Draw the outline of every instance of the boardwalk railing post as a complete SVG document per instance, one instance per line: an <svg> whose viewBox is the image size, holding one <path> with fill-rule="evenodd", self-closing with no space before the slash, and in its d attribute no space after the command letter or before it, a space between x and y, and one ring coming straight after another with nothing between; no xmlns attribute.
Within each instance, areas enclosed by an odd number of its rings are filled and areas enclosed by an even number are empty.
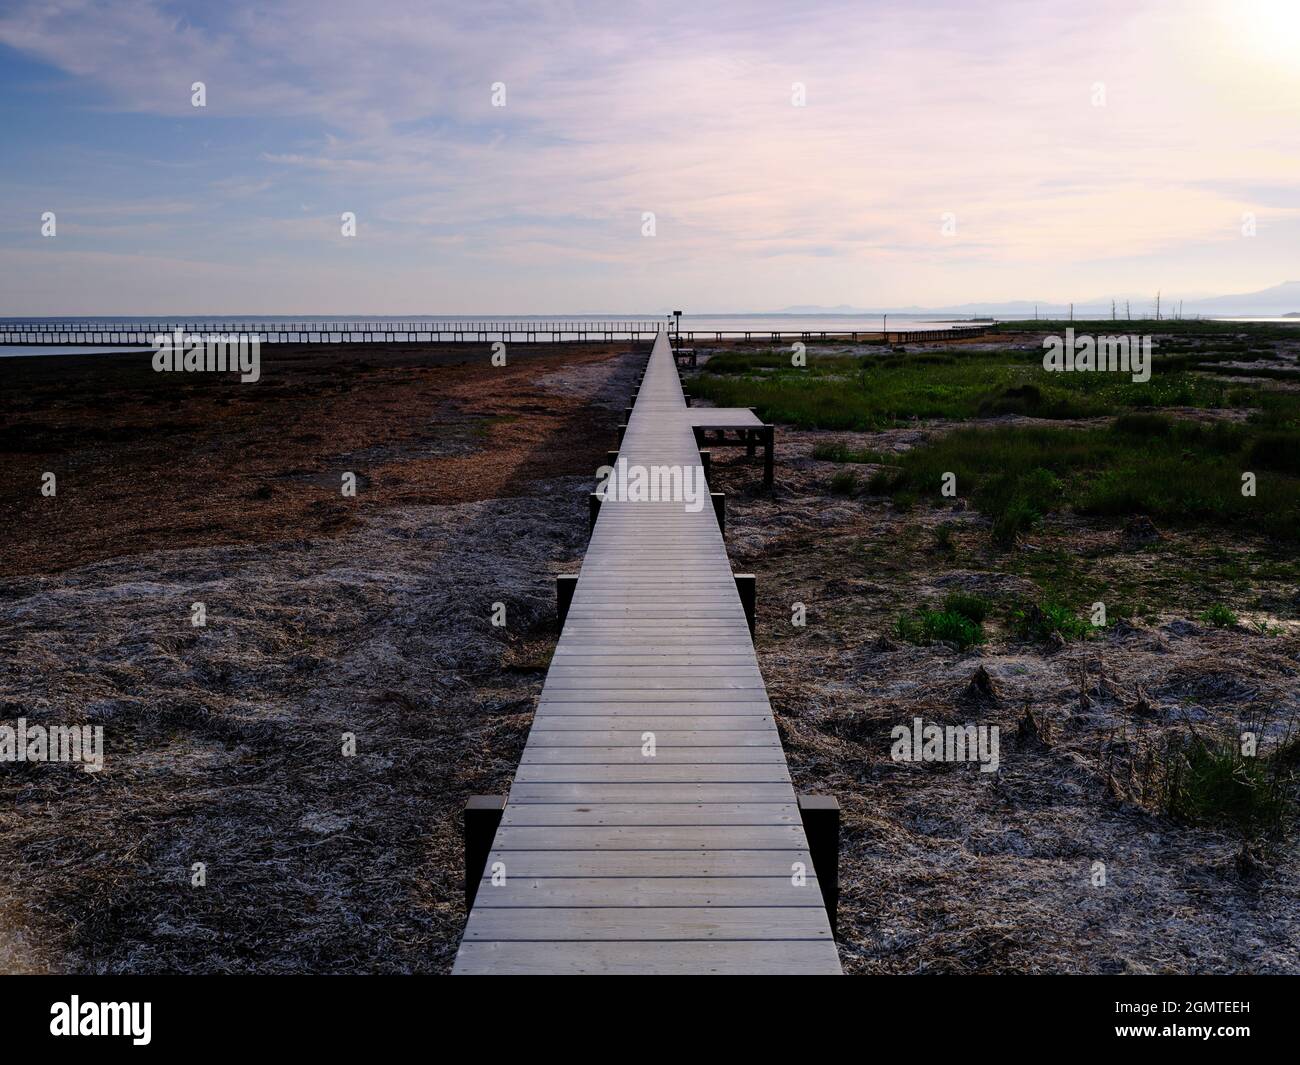
<svg viewBox="0 0 1300 1065"><path fill-rule="evenodd" d="M572 600L578 577L575 573L571 575L556 575L556 586L558 630L562 632Z"/></svg>
<svg viewBox="0 0 1300 1065"><path fill-rule="evenodd" d="M735 584L743 606L751 637L755 635L756 619L756 577L752 574L734 574Z"/></svg>
<svg viewBox="0 0 1300 1065"><path fill-rule="evenodd" d="M774 484L774 425L767 424L762 427L761 433L764 449L764 486L771 489Z"/></svg>
<svg viewBox="0 0 1300 1065"><path fill-rule="evenodd" d="M726 533L725 508L725 494L718 492L711 492L710 495L718 525L721 534L725 539Z"/></svg>
<svg viewBox="0 0 1300 1065"><path fill-rule="evenodd" d="M838 871L840 824L840 809L837 799L832 796L801 794L797 797L800 812L815 872L820 886L832 933L838 937L837 919L838 899Z"/></svg>
<svg viewBox="0 0 1300 1065"><path fill-rule="evenodd" d="M478 887L483 875L494 838L506 804L506 797L498 795L477 795L470 796L464 809L464 845L466 914L472 908Z"/></svg>

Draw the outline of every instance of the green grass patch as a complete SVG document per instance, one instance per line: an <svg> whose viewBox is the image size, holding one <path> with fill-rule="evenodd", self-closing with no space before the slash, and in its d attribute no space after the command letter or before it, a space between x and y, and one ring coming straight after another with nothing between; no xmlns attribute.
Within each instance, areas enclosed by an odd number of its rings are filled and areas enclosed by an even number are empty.
<svg viewBox="0 0 1300 1065"><path fill-rule="evenodd" d="M1238 617L1233 611L1223 604L1213 604L1200 615L1200 620L1214 627L1235 627L1238 623Z"/></svg>
<svg viewBox="0 0 1300 1065"><path fill-rule="evenodd" d="M1291 778L1286 759L1277 755L1267 759L1242 754L1239 743L1230 738L1208 740L1194 734L1169 740L1163 753L1165 787L1163 805L1166 813L1178 820L1189 822L1232 825L1248 837L1278 835L1289 821L1292 807Z"/></svg>
<svg viewBox="0 0 1300 1065"><path fill-rule="evenodd" d="M992 604L987 600L977 595L960 592L955 592L948 595L944 601L944 612L961 615L979 626L986 619L992 608Z"/></svg>
<svg viewBox="0 0 1300 1065"><path fill-rule="evenodd" d="M792 368L787 353L728 353L711 358L691 384L692 393L721 406L755 407L765 421L822 429L866 431L920 418L966 419L1014 414L1058 420L1172 406L1219 407L1227 405L1229 392L1248 394L1250 390L1194 372L1194 366L1156 354L1151 381L1136 384L1126 375L1114 373L1053 373L1043 370L1039 351L890 354L809 356L807 368Z"/></svg>
<svg viewBox="0 0 1300 1065"><path fill-rule="evenodd" d="M1269 340L1300 340L1300 319L1295 324L1216 321L1165 318L1158 321L1153 319L1115 320L1107 319L1085 320L1019 320L997 323L1000 332L1028 332L1063 333L1066 328L1073 327L1077 334L1107 335L1130 334L1180 338L1186 340L1199 339L1219 345L1228 339L1249 344Z"/></svg>
<svg viewBox="0 0 1300 1065"><path fill-rule="evenodd" d="M924 610L915 613L899 615L894 629L899 638L916 645L927 645L937 642L952 643L962 650L985 641L982 625L961 613L946 609L942 611Z"/></svg>
<svg viewBox="0 0 1300 1065"><path fill-rule="evenodd" d="M1159 523L1233 525L1293 542L1300 538L1300 478L1288 472L1294 459L1277 449L1300 448L1300 429L1261 429L1260 424L1212 423L1207 425L1152 415L1129 415L1102 429L1069 429L1045 427L1007 427L956 430L894 458L895 466L877 471L869 481L870 491L894 494L905 492L938 499L944 473L955 473L958 493L972 500L977 510L993 519L993 541L1006 547L1050 512L1068 507L1081 514L1108 516L1148 515ZM1257 474L1256 496L1242 495L1242 474L1248 471Z"/></svg>
<svg viewBox="0 0 1300 1065"><path fill-rule="evenodd" d="M1041 604L1033 604L1013 610L1010 619L1012 628L1021 639L1046 642L1056 637L1069 641L1086 639L1094 630L1090 623L1080 618L1067 607L1058 603L1045 602Z"/></svg>

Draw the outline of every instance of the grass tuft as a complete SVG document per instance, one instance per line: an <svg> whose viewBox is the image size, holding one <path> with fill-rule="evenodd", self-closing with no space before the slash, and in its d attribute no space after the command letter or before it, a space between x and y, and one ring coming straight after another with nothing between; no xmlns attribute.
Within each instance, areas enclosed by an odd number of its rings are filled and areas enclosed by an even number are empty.
<svg viewBox="0 0 1300 1065"><path fill-rule="evenodd" d="M924 610L911 614L901 614L897 620L895 630L900 639L919 645L927 645L937 642L951 643L964 650L971 646L984 642L984 633L980 623L961 613L946 609L942 611Z"/></svg>
<svg viewBox="0 0 1300 1065"><path fill-rule="evenodd" d="M1013 610L1010 620L1013 630L1023 639L1046 642L1056 637L1066 641L1086 639L1092 632L1092 626L1086 621L1078 617L1067 607L1057 603L1047 602L1041 604L1034 604Z"/></svg>
<svg viewBox="0 0 1300 1065"><path fill-rule="evenodd" d="M1223 604L1214 604L1200 615L1200 621L1215 627L1224 628L1235 627L1238 623L1238 617L1233 611Z"/></svg>

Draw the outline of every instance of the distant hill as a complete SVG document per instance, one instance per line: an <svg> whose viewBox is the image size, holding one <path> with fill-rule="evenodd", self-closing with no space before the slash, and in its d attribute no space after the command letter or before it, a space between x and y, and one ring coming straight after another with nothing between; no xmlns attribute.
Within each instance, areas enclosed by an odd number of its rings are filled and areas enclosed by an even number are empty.
<svg viewBox="0 0 1300 1065"><path fill-rule="evenodd" d="M914 305L864 308L841 304L836 306L797 305L784 308L778 313L799 314L852 314L875 315L880 313L964 317L994 316L1001 318L1033 318L1037 307L1039 317L1061 317L1068 311L1068 304L1044 300L1012 300L921 307ZM1163 294L1162 307L1166 313L1177 307L1181 298L1183 315L1256 316L1300 318L1300 311L1291 310L1300 304L1300 281L1289 281L1255 292L1183 299L1176 292L1166 290ZM1109 318L1111 314L1111 296L1074 301L1075 318ZM1127 300L1135 314L1149 315L1154 304L1155 293L1137 295L1120 293L1114 297L1121 314Z"/></svg>

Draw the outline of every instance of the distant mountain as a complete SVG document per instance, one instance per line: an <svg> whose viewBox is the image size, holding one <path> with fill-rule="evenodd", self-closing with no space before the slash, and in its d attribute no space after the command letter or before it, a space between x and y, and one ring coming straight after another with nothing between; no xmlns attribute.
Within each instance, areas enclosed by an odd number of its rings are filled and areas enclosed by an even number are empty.
<svg viewBox="0 0 1300 1065"><path fill-rule="evenodd" d="M870 313L846 304L842 304L834 306L806 305L799 305L787 307L776 313L789 314L809 314L813 315L828 314L855 314Z"/></svg>
<svg viewBox="0 0 1300 1065"><path fill-rule="evenodd" d="M1068 312L1068 303L1043 300L1011 300L951 305L860 308L846 305L831 307L804 305L787 307L778 313L801 314L852 314L875 315L883 313L933 316L976 317L983 316L1032 318L1036 313L1041 317L1058 317ZM1292 309L1300 305L1300 281L1288 281L1256 292L1181 299L1181 311L1184 316L1198 315L1290 317L1300 317L1300 312ZM1074 302L1075 318L1111 317L1111 296ZM1155 293L1135 295L1117 294L1114 298L1122 315L1125 302L1130 304L1134 313L1150 314L1155 300ZM1175 292L1167 290L1162 293L1162 309L1166 314L1178 306L1181 297Z"/></svg>
<svg viewBox="0 0 1300 1065"><path fill-rule="evenodd" d="M1194 305L1198 313L1211 313L1235 315L1259 315L1276 316L1289 315L1300 303L1300 281L1288 281L1257 292L1212 297L1185 302L1185 310L1190 311Z"/></svg>

